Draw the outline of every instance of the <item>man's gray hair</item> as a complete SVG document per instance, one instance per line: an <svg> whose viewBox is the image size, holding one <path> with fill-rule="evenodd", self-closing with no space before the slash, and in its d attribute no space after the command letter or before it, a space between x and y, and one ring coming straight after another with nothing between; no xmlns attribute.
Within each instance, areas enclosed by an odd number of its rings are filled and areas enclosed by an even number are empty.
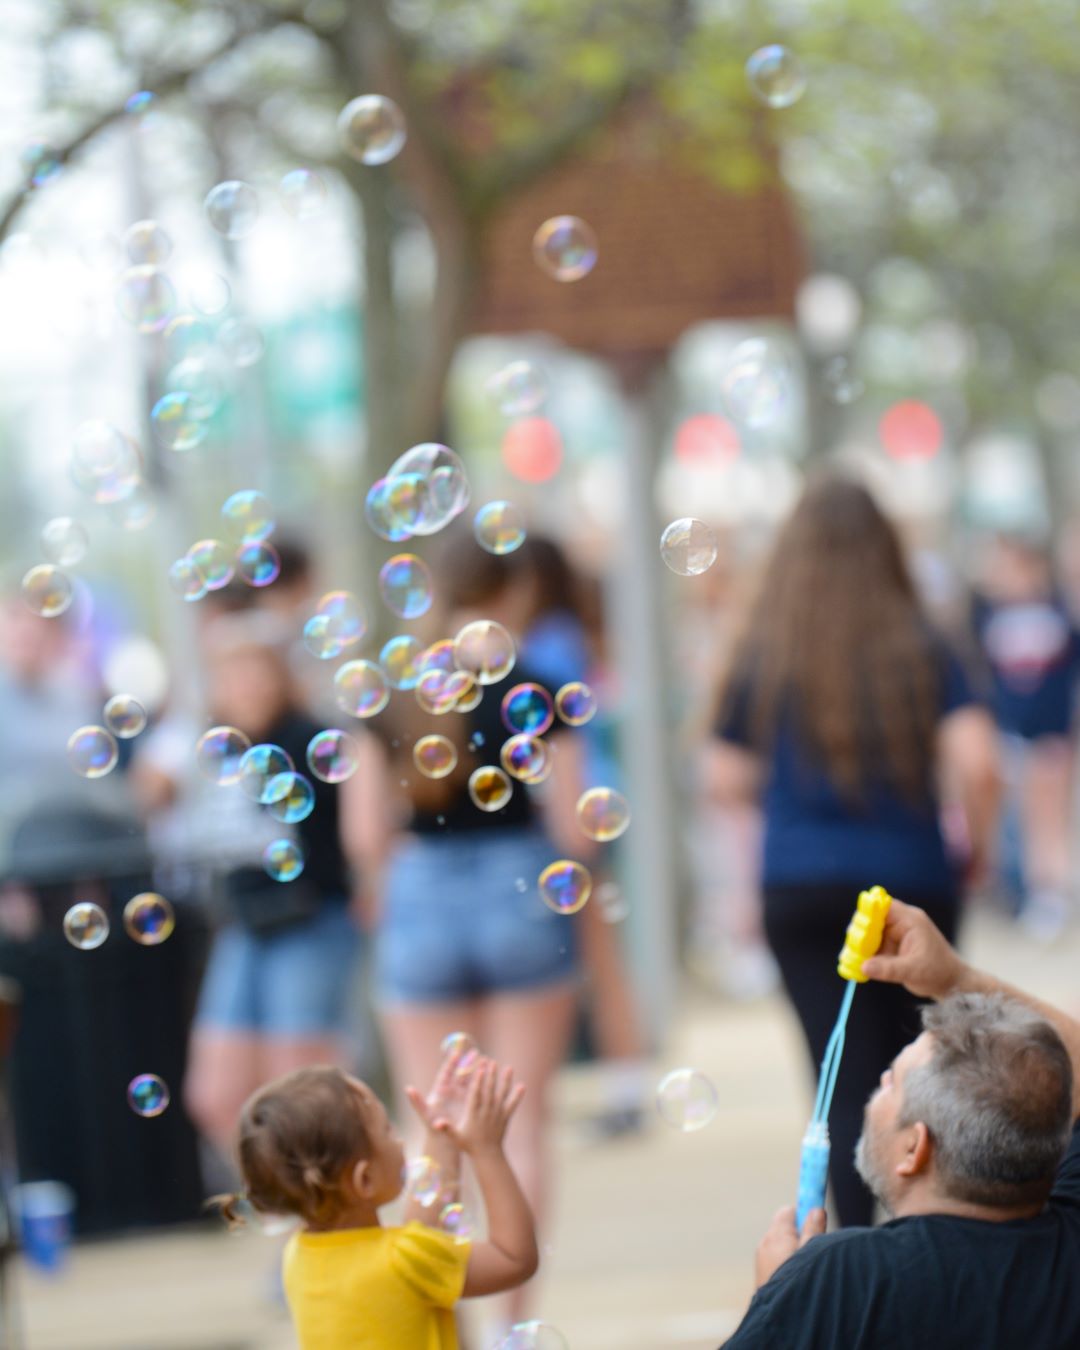
<svg viewBox="0 0 1080 1350"><path fill-rule="evenodd" d="M924 1122L933 1141L935 1166L943 1191L956 1200L997 1207L1045 1202L1067 1147L1073 1123L1073 1072L1066 1048L1056 1030L1042 1017L1019 1001L1000 995L962 994L923 1008L923 1027L932 1037L932 1058L905 1074L899 1123L903 1126Z"/></svg>

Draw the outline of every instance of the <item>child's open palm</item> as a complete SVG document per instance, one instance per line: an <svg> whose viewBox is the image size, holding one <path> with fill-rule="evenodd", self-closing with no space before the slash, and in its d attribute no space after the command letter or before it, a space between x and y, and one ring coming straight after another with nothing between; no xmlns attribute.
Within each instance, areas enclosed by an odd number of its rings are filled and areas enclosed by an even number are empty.
<svg viewBox="0 0 1080 1350"><path fill-rule="evenodd" d="M500 1151L505 1131L525 1092L524 1084L514 1081L513 1069L509 1066L501 1068L491 1058L480 1058L470 1077L460 1120L456 1122L443 1115L433 1120L433 1128L449 1136L462 1151L473 1155Z"/></svg>
<svg viewBox="0 0 1080 1350"><path fill-rule="evenodd" d="M428 1094L424 1096L413 1086L406 1087L406 1095L418 1117L429 1130L433 1130L438 1119L460 1120L467 1094L468 1079L459 1071L464 1052L463 1047L456 1047L445 1055Z"/></svg>

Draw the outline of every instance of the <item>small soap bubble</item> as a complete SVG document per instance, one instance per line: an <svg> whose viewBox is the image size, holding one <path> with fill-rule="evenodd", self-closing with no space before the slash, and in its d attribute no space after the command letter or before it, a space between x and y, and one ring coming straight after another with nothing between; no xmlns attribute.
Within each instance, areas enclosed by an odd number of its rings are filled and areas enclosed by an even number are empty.
<svg viewBox="0 0 1080 1350"><path fill-rule="evenodd" d="M130 531L138 531L146 528L155 520L157 513L157 503L153 495L144 483L139 483L127 497L120 501L108 505L109 515L113 522Z"/></svg>
<svg viewBox="0 0 1080 1350"><path fill-rule="evenodd" d="M546 778L549 765L549 749L546 743L537 736L526 734L519 734L511 737L504 743L500 751L500 760L507 773L520 781L528 783L536 783Z"/></svg>
<svg viewBox="0 0 1080 1350"><path fill-rule="evenodd" d="M728 411L736 423L759 429L767 427L774 422L788 400L791 387L791 373L785 358L763 339L753 338L739 343L730 354L721 375L720 386Z"/></svg>
<svg viewBox="0 0 1080 1350"><path fill-rule="evenodd" d="M139 1074L128 1084L127 1097L130 1107L136 1114L145 1118L152 1118L161 1115L170 1104L170 1094L166 1083L155 1074Z"/></svg>
<svg viewBox="0 0 1080 1350"><path fill-rule="evenodd" d="M265 495L253 488L232 493L221 506L221 517L229 538L239 544L264 542L273 532L276 524L271 506Z"/></svg>
<svg viewBox="0 0 1080 1350"><path fill-rule="evenodd" d="M82 561L88 551L89 539L85 528L76 520L69 516L59 516L49 520L43 528L41 536L42 549L46 557L50 562L64 567L73 566Z"/></svg>
<svg viewBox="0 0 1080 1350"><path fill-rule="evenodd" d="M268 812L274 818L286 824L296 824L310 816L314 809L316 800L313 786L307 778L297 772L286 772L271 780L268 786L269 803Z"/></svg>
<svg viewBox="0 0 1080 1350"><path fill-rule="evenodd" d="M513 552L522 545L526 536L525 522L521 512L512 503L500 500L487 503L479 509L474 519L474 534L477 541L487 552L500 556Z"/></svg>
<svg viewBox="0 0 1080 1350"><path fill-rule="evenodd" d="M253 230L258 219L259 207L257 194L251 186L241 181L231 180L216 185L207 195L204 202L204 210L211 227L220 234L231 240L243 238Z"/></svg>
<svg viewBox="0 0 1080 1350"><path fill-rule="evenodd" d="M279 199L288 214L298 221L305 221L323 214L327 207L328 193L326 182L317 172L304 168L296 168L283 175L278 186Z"/></svg>
<svg viewBox="0 0 1080 1350"><path fill-rule="evenodd" d="M581 279L592 270L597 260L597 242L595 233L586 222L573 215L563 215L549 218L537 229L533 242L534 259L544 272L559 282L571 282Z"/></svg>
<svg viewBox="0 0 1080 1350"><path fill-rule="evenodd" d="M303 873L305 860L301 848L294 840L282 838L270 842L264 850L262 855L264 870L273 880L284 883L293 881Z"/></svg>
<svg viewBox="0 0 1080 1350"><path fill-rule="evenodd" d="M223 312L229 306L232 296L231 287L227 278L220 273L207 269L201 269L188 282L188 298L192 307L204 317L213 317Z"/></svg>
<svg viewBox="0 0 1080 1350"><path fill-rule="evenodd" d="M216 726L203 733L196 744L195 755L197 766L202 774L211 781L223 786L236 784L240 780L242 758L251 747L250 739L235 727L227 726Z"/></svg>
<svg viewBox="0 0 1080 1350"><path fill-rule="evenodd" d="M746 75L752 91L764 103L773 108L786 108L798 101L806 90L806 78L801 64L790 50L779 44L771 44L756 50L749 58L746 65Z"/></svg>
<svg viewBox="0 0 1080 1350"><path fill-rule="evenodd" d="M148 263L128 268L120 277L116 291L116 303L120 315L141 333L148 334L163 331L177 308L176 292L170 278L162 271Z"/></svg>
<svg viewBox="0 0 1080 1350"><path fill-rule="evenodd" d="M414 692L417 703L425 711L435 715L444 715L454 709L455 700L452 694L447 694L447 686L451 677L446 672L439 670L430 670L420 675L414 687Z"/></svg>
<svg viewBox="0 0 1080 1350"><path fill-rule="evenodd" d="M386 642L379 653L379 663L388 684L394 689L403 690L415 689L420 677L417 663L423 651L423 646L420 640L410 635L397 635Z"/></svg>
<svg viewBox="0 0 1080 1350"><path fill-rule="evenodd" d="M436 1203L442 1191L443 1181L441 1170L436 1162L430 1157L425 1155L406 1161L402 1174L405 1197L426 1208Z"/></svg>
<svg viewBox="0 0 1080 1350"><path fill-rule="evenodd" d="M687 1133L702 1129L712 1121L718 1109L718 1094L711 1080L695 1068L683 1067L669 1072L661 1081L657 1089L657 1107L662 1118L668 1125Z"/></svg>
<svg viewBox="0 0 1080 1350"><path fill-rule="evenodd" d="M495 766L485 765L474 770L468 781L468 789L471 800L481 810L488 813L498 811L507 805L511 798L513 789L511 781L503 769Z"/></svg>
<svg viewBox="0 0 1080 1350"><path fill-rule="evenodd" d="M568 1342L561 1332L550 1323L537 1320L531 1320L523 1322L515 1323L507 1334L497 1343L495 1350L569 1350Z"/></svg>
<svg viewBox="0 0 1080 1350"><path fill-rule="evenodd" d="M186 555L194 565L208 590L221 590L232 580L234 573L234 556L230 549L221 541L214 539L204 539L193 544Z"/></svg>
<svg viewBox="0 0 1080 1350"><path fill-rule="evenodd" d="M283 780L283 776L294 772L294 764L290 756L281 746L270 743L261 743L252 746L242 755L239 768L239 784L244 794L254 801L264 804L272 803L287 790L287 784Z"/></svg>
<svg viewBox="0 0 1080 1350"><path fill-rule="evenodd" d="M205 357L213 351L215 340L215 333L213 328L203 320L190 314L183 314L175 317L166 327L163 334L169 359L173 364L190 357Z"/></svg>
<svg viewBox="0 0 1080 1350"><path fill-rule="evenodd" d="M509 363L486 381L485 389L502 413L508 417L520 417L536 413L543 405L547 396L547 383L542 372L525 359Z"/></svg>
<svg viewBox="0 0 1080 1350"><path fill-rule="evenodd" d="M74 598L74 592L71 580L60 568L51 564L40 564L29 570L22 579L21 590L23 601L30 610L41 617L52 618L63 614L71 605Z"/></svg>
<svg viewBox="0 0 1080 1350"><path fill-rule="evenodd" d="M333 659L361 640L368 629L362 605L352 592L339 590L325 593L317 603L314 615L305 625L303 635L305 646L320 659Z"/></svg>
<svg viewBox="0 0 1080 1350"><path fill-rule="evenodd" d="M102 420L92 420L81 424L73 437L70 465L71 477L77 487L99 504L110 504L128 498L141 481L141 461L138 447L125 435L112 425Z"/></svg>
<svg viewBox="0 0 1080 1350"><path fill-rule="evenodd" d="M454 642L450 639L442 639L433 643L422 653L417 662L417 670L422 675L434 670L438 670L448 674L456 670L454 651Z"/></svg>
<svg viewBox="0 0 1080 1350"><path fill-rule="evenodd" d="M42 143L35 142L28 145L20 152L20 159L32 186L38 187L57 175L62 167L61 159L52 148Z"/></svg>
<svg viewBox="0 0 1080 1350"><path fill-rule="evenodd" d="M697 576L709 569L716 560L718 549L716 535L712 529L701 521L693 518L680 518L670 523L663 532L660 543L661 558L671 571L681 576Z"/></svg>
<svg viewBox="0 0 1080 1350"><path fill-rule="evenodd" d="M390 542L401 542L410 537L410 531L396 508L394 497L394 486L388 478L380 478L370 487L365 500L365 516L370 526L378 536Z"/></svg>
<svg viewBox="0 0 1080 1350"><path fill-rule="evenodd" d="M314 776L324 782L337 783L345 781L355 773L359 760L359 748L355 739L342 730L328 729L316 734L308 744L306 755L308 766Z"/></svg>
<svg viewBox="0 0 1080 1350"><path fill-rule="evenodd" d="M123 236L122 243L131 264L158 266L166 262L172 251L172 241L160 224L152 220L142 220L130 226Z"/></svg>
<svg viewBox="0 0 1080 1350"><path fill-rule="evenodd" d="M621 836L630 824L630 806L623 794L609 787L595 787L587 790L579 797L576 809L579 823L584 834L597 842L609 842Z"/></svg>
<svg viewBox="0 0 1080 1350"><path fill-rule="evenodd" d="M257 364L262 357L265 349L265 343L262 334L256 325L247 319L236 317L224 321L221 326L217 336L218 345L232 365L240 369L245 369Z"/></svg>
<svg viewBox="0 0 1080 1350"><path fill-rule="evenodd" d="M136 894L124 906L123 919L125 930L132 939L141 945L148 946L159 945L168 939L175 927L175 916L173 908L169 901L159 894L151 892Z"/></svg>
<svg viewBox="0 0 1080 1350"><path fill-rule="evenodd" d="M573 681L562 686L555 695L555 710L561 720L569 726L580 726L590 721L597 711L597 700L591 688L583 682Z"/></svg>
<svg viewBox="0 0 1080 1350"><path fill-rule="evenodd" d="M276 550L271 544L264 542L253 542L241 545L235 556L235 573L245 583L255 588L263 588L272 584L280 576L281 565L280 558Z"/></svg>
<svg viewBox="0 0 1080 1350"><path fill-rule="evenodd" d="M524 877L519 877L514 881L515 888L518 893L523 894L528 890L528 883Z"/></svg>
<svg viewBox="0 0 1080 1350"><path fill-rule="evenodd" d="M480 1054L474 1038L465 1031L456 1031L446 1035L440 1045L440 1053L444 1058L454 1054L457 1058L455 1075L462 1078L469 1076L475 1067Z"/></svg>
<svg viewBox="0 0 1080 1350"><path fill-rule="evenodd" d="M129 96L124 105L125 112L134 117L141 117L150 111L156 101L153 92L146 90L141 90Z"/></svg>
<svg viewBox="0 0 1080 1350"><path fill-rule="evenodd" d="M147 726L147 714L142 705L130 694L119 693L109 698L104 707L103 715L106 726L114 735L122 739L130 739L140 734Z"/></svg>
<svg viewBox="0 0 1080 1350"><path fill-rule="evenodd" d="M530 682L512 686L503 697L500 710L503 724L511 734L524 733L539 736L548 730L554 721L554 709L552 697L541 685Z"/></svg>
<svg viewBox="0 0 1080 1350"><path fill-rule="evenodd" d="M452 772L457 764L458 758L456 749L451 741L442 735L430 734L417 739L413 749L413 760L419 772L431 779L443 778Z"/></svg>
<svg viewBox="0 0 1080 1350"><path fill-rule="evenodd" d="M192 399L186 392L170 392L158 399L153 406L150 417L154 438L162 448L178 452L184 452L193 448L202 442L207 434L204 421L196 416Z"/></svg>
<svg viewBox="0 0 1080 1350"><path fill-rule="evenodd" d="M481 686L498 682L510 673L516 661L516 649L510 633L500 624L492 620L478 620L464 626L454 638L454 658L458 668L472 673Z"/></svg>
<svg viewBox="0 0 1080 1350"><path fill-rule="evenodd" d="M629 904L617 885L613 882L608 881L600 885L596 890L595 901L599 908L601 917L604 922L612 925L623 921L629 916Z"/></svg>
<svg viewBox="0 0 1080 1350"><path fill-rule="evenodd" d="M399 154L406 141L406 123L400 108L390 98L373 94L357 97L346 104L339 115L337 125L340 142L343 149L351 158L368 165L380 165L388 162Z"/></svg>
<svg viewBox="0 0 1080 1350"><path fill-rule="evenodd" d="M382 598L388 609L398 617L408 620L420 617L430 609L433 599L433 584L431 572L426 563L415 554L403 553L390 558L381 568L379 574L379 587Z"/></svg>
<svg viewBox="0 0 1080 1350"><path fill-rule="evenodd" d="M226 392L221 379L211 360L204 356L188 356L179 361L166 375L164 383L168 393L187 395L190 415L201 421L209 420L218 410L224 401Z"/></svg>
<svg viewBox="0 0 1080 1350"><path fill-rule="evenodd" d="M110 929L106 914L100 906L92 902L78 902L68 909L63 918L63 931L68 943L80 950L92 950L102 945L107 939Z"/></svg>
<svg viewBox="0 0 1080 1350"><path fill-rule="evenodd" d="M382 669L376 663L366 660L355 660L343 664L334 674L334 696L338 707L349 715L360 718L373 717L383 710L389 701L390 691Z"/></svg>
<svg viewBox="0 0 1080 1350"><path fill-rule="evenodd" d="M67 754L72 767L80 776L90 779L101 778L113 770L118 762L119 751L115 738L104 726L86 725L73 732L67 743Z"/></svg>
<svg viewBox="0 0 1080 1350"><path fill-rule="evenodd" d="M829 360L824 367L823 380L827 394L834 403L841 405L847 405L856 401L864 391L864 385L855 372L849 359L843 356L836 356Z"/></svg>
<svg viewBox="0 0 1080 1350"><path fill-rule="evenodd" d="M567 915L573 914L582 909L589 899L592 888L591 875L585 867L575 861L562 859L549 864L539 876L538 885L542 901L555 913Z"/></svg>
<svg viewBox="0 0 1080 1350"><path fill-rule="evenodd" d="M187 602L194 602L203 598L207 592L207 588L199 571L192 560L188 556L175 561L168 570L168 579L170 587L174 592Z"/></svg>
<svg viewBox="0 0 1080 1350"><path fill-rule="evenodd" d="M451 1202L444 1206L439 1215L439 1227L459 1242L471 1241L476 1231L476 1223L472 1214L459 1202Z"/></svg>

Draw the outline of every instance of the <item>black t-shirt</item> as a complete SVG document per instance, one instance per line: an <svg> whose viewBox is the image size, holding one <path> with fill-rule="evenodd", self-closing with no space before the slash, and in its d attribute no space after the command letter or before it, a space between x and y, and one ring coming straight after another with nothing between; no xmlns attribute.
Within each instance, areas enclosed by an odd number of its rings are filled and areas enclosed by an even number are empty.
<svg viewBox="0 0 1080 1350"><path fill-rule="evenodd" d="M791 1259L756 1293L746 1316L723 1350L1076 1350L1080 1345L1080 1126L1076 1127L1048 1205L1036 1218L998 1223L935 1215L900 1218L877 1228L851 1228L814 1239Z"/></svg>

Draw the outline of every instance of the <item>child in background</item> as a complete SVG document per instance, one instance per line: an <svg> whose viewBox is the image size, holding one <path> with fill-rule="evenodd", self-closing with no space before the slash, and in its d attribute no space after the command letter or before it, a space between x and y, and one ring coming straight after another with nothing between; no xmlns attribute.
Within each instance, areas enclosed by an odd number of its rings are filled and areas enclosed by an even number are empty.
<svg viewBox="0 0 1080 1350"><path fill-rule="evenodd" d="M289 1239L284 1256L284 1288L302 1350L458 1350L452 1309L459 1299L514 1289L536 1273L538 1255L532 1214L502 1149L503 1134L526 1089L513 1081L513 1071L482 1057L463 1079L459 1052L447 1055L427 1099L410 1088L407 1095L427 1129L423 1152L439 1165L443 1183L437 1200L426 1207L410 1199L403 1226L381 1228L378 1211L403 1192L404 1150L384 1106L367 1085L331 1066L301 1069L265 1086L248 1101L241 1116L238 1151L247 1201L260 1213L296 1215L304 1226ZM457 1195L462 1152L471 1158L487 1212L489 1240L470 1244L423 1222ZM219 1201L227 1221L236 1223L238 1196Z"/></svg>

